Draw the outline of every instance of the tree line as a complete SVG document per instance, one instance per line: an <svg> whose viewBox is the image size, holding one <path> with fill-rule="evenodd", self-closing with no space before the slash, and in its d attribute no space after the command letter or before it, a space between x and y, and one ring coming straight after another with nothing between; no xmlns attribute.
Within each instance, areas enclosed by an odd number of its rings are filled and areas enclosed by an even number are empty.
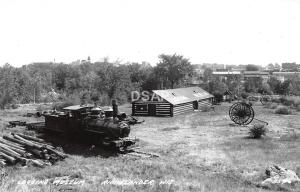
<svg viewBox="0 0 300 192"><path fill-rule="evenodd" d="M180 87L186 85L187 79L191 76L193 69L189 60L180 55L175 54L171 55L162 54L158 56L159 61L155 67L148 64L133 63L123 64L116 62L90 62L90 59L80 64L48 63L33 63L19 67L15 67L9 64L6 64L0 68L0 108L4 108L6 104L19 104L37 102L69 101L74 103L91 102L96 102L101 105L105 105L110 104L111 99L117 99L120 103L124 103L130 101L131 91L136 91L160 89Z"/></svg>
<svg viewBox="0 0 300 192"><path fill-rule="evenodd" d="M0 68L0 108L4 108L8 104L20 104L37 102L50 102L63 101L71 104L90 103L96 103L100 105L109 105L112 99L117 99L119 103L123 103L130 102L131 91L149 91L157 89L169 89L189 86L192 78L201 79L202 83L197 84L204 89L214 95L222 95L228 91L234 94L249 93L280 94L285 94L292 93L295 95L300 95L300 81L297 77L281 82L272 76L266 83L260 78L245 79L242 83L239 75L235 75L230 76L225 80L212 74L212 69L206 68L202 77L198 77L193 68L189 60L181 55L174 54L172 55L161 54L158 58L158 62L155 66L145 63L133 63L121 64L117 62L110 62L106 60L103 62L90 62L89 58L85 61L79 64L50 63L34 63L18 67L14 67L10 64L6 64ZM250 71L259 70L257 66L249 65L245 69Z"/></svg>

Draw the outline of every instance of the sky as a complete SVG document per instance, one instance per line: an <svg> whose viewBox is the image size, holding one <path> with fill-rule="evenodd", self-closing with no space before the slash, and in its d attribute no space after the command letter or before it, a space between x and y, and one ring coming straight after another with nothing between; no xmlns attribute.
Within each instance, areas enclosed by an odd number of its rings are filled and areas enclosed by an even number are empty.
<svg viewBox="0 0 300 192"><path fill-rule="evenodd" d="M103 57L107 57L112 61L118 60L122 62L138 62L147 61L154 65L158 62L158 54L172 54L176 53L190 59L192 64L209 63L236 64L251 64L266 65L270 63L295 62L300 63L300 0L25 0L0 0L0 65L8 63L16 67L34 62L47 62L52 61L69 63L79 59L87 59L88 55L93 62L101 60Z"/></svg>

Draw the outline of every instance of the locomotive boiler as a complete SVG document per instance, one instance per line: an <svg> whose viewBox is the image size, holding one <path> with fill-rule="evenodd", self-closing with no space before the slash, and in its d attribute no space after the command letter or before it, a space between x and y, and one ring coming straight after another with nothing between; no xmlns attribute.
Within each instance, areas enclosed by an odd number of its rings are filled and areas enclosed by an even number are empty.
<svg viewBox="0 0 300 192"><path fill-rule="evenodd" d="M130 126L127 119L126 114L116 114L117 112L110 108L103 110L97 107L90 105L75 105L64 108L62 111L44 114L45 120L45 129L48 130L64 133L73 137L77 136L84 138L95 141L95 139L98 145L99 143L119 148L120 149L124 149L131 145L135 144L135 140L129 138L130 130Z"/></svg>

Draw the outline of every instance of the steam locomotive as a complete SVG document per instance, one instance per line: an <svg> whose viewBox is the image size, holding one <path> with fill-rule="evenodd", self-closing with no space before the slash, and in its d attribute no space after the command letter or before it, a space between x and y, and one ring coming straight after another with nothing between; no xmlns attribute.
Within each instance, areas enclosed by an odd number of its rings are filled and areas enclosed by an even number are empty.
<svg viewBox="0 0 300 192"><path fill-rule="evenodd" d="M92 105L75 105L64 108L62 111L57 111L49 113L44 113L45 121L45 129L48 130L65 133L70 136L77 136L91 140L96 138L97 142L96 145L100 143L106 145L118 148L119 149L125 149L130 146L135 144L135 140L128 137L130 133L130 125L129 117L124 113L120 114L115 110L111 108L101 109Z"/></svg>

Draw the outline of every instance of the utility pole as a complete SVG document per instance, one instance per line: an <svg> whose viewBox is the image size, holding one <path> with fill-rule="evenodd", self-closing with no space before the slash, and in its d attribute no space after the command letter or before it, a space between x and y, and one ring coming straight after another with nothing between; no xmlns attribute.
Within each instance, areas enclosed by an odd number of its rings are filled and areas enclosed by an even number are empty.
<svg viewBox="0 0 300 192"><path fill-rule="evenodd" d="M34 105L35 103L35 88L34 86L34 91L33 95Z"/></svg>

